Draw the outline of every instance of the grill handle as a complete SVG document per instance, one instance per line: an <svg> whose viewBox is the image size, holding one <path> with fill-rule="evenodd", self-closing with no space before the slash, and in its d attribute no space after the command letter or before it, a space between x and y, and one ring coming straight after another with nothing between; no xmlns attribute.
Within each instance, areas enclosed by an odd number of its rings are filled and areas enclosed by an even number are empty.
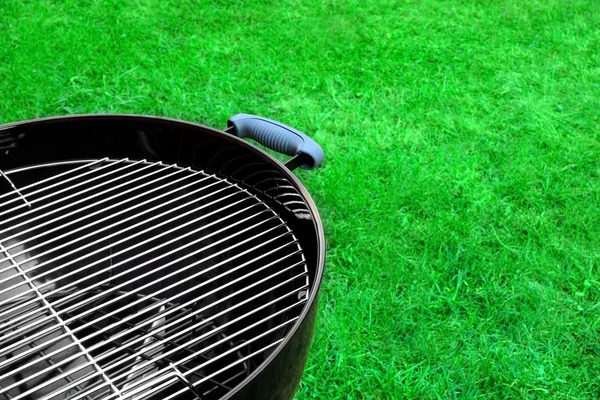
<svg viewBox="0 0 600 400"><path fill-rule="evenodd" d="M254 115L246 114L238 114L228 119L228 126L230 132L236 136L242 138L248 137L273 150L294 157L285 164L291 171L299 166L304 169L313 169L319 166L324 159L324 153L321 147L311 138L295 129L276 121Z"/></svg>

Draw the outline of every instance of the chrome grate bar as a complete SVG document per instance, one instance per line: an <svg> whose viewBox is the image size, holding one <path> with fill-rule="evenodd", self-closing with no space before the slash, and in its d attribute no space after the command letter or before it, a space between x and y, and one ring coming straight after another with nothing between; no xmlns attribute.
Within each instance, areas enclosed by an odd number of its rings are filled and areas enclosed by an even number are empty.
<svg viewBox="0 0 600 400"><path fill-rule="evenodd" d="M120 205L125 204L142 196L143 195L138 195L118 203L114 206L105 208L99 211L87 214L83 217L81 217L67 224L64 224L45 231L39 234L16 243L7 248L10 249L15 247L22 246L27 242L65 228L106 211ZM16 254L21 255L31 251L43 245L47 245L62 237L56 237L37 246L32 246ZM146 195L160 189L164 189L171 185L178 183L188 177L184 177L160 186L158 188L143 194ZM150 201L143 202L136 206L125 210L124 213L140 206L145 205L151 202L173 193L175 191L172 191L165 194L158 196ZM91 223L72 230L61 236L64 237L85 229L87 229L97 224ZM192 182L191 184L185 185L176 190L184 189L197 183L198 182ZM74 244L74 242L68 242L63 244L60 248ZM37 254L36 258L40 257L48 253L47 251L45 254ZM138 218L142 215L138 214L133 216L132 218ZM114 218L114 214L102 220ZM34 268L41 268L43 265L38 264ZM100 230L95 230L94 235L102 231ZM52 250L54 251L59 248L55 246ZM202 189L205 189L213 185L211 184ZM31 258L26 261L30 261L35 258ZM214 192L210 194L213 195L218 192ZM124 222L126 221L119 221L119 224ZM202 200L206 197L198 199L198 200ZM46 264L51 261L45 261ZM157 217L163 216L159 214ZM204 180L200 180L201 183ZM40 229L38 225L37 229ZM88 236L92 236L90 233ZM121 213L115 215L120 215Z"/></svg>
<svg viewBox="0 0 600 400"><path fill-rule="evenodd" d="M26 216L42 209L50 207L69 199L75 197L81 193L76 193L46 204L33 210L28 210L11 218L5 219L0 222L2 224L6 224L19 217ZM89 179L86 183L94 181L116 173L132 167L136 164L142 164L146 160L142 160L132 164L125 163L125 166L114 170L102 175ZM134 170L128 173L112 179L110 181L86 188L82 193L88 192L93 191L108 183L112 183L119 179L136 173L138 171ZM55 192L36 200L32 200L32 202L38 202L55 196ZM18 210L22 206L18 206L11 209L4 211L3 214L10 213ZM76 186L59 190L56 194L62 193L68 190L82 185L74 185ZM119 162L119 163L127 161L126 159Z"/></svg>
<svg viewBox="0 0 600 400"><path fill-rule="evenodd" d="M3 233L10 229L11 230L45 217L59 212L71 207L82 203L96 197L108 194L116 189L129 185L132 183L141 179L147 178L149 175L139 177L132 180L113 187L87 197L50 211L49 213L44 214L33 217L23 222L13 225L8 229L0 230L0 233ZM22 234L47 225L70 216L76 213L109 201L124 194L128 193L139 188L135 187L134 188L117 194L108 198L104 198L97 202L66 214L63 214L52 220L20 232ZM47 207L39 207L22 214L0 222L0 224L9 222L15 219ZM112 183L116 180L130 175L131 173L109 181L106 183ZM178 174L186 170L177 170L172 175ZM151 175L161 172L161 170L152 171ZM12 239L16 236L6 237L5 241ZM164 170L172 168L172 166L166 166ZM62 202L61 200L53 202L56 203ZM162 177L158 180L166 178ZM158 162L156 165L160 165Z"/></svg>
<svg viewBox="0 0 600 400"><path fill-rule="evenodd" d="M139 275L132 280L122 283L116 287L112 288L113 291L128 284L134 283L140 279L145 277L149 275L149 273L144 273L146 274ZM53 303L55 307L63 303L67 300L78 296L80 294L76 292L76 293L71 294L62 299L57 302ZM78 307L82 305L78 303L67 308L62 311L67 312ZM134 269L138 269L151 263L155 261L154 259L150 261L139 265ZM97 295L92 298L85 299L85 302L88 303L96 299L102 295ZM158 269L163 269L175 263L170 261L170 263L161 265ZM13 348L15 346L23 343L19 342L18 343L9 347L3 349L0 351L7 351ZM104 284L115 278L112 275L110 278L100 282L97 284ZM165 276L161 278L161 281L172 275L179 273L181 271L177 271ZM85 280L93 275L97 275L101 272L98 271L93 274L89 275L85 278L80 280L81 281ZM26 328L30 328L30 326L25 328L21 328L18 330L13 332L13 334L20 333ZM46 330L39 333L38 335L45 333L51 332L53 330L50 328ZM157 282L153 282L140 287L143 288L154 284ZM127 270L120 274L123 275L131 271ZM63 287L63 288L72 286L74 286L70 284ZM68 321L70 322L77 317L73 317ZM246 221L243 220L237 223L242 223ZM172 252L172 253L181 249L179 248ZM78 315L78 317L85 316L83 315ZM139 286L136 290L140 290ZM0 363L0 367L4 364ZM205 240L205 237L200 238ZM107 305L105 302L103 306ZM243 231L239 232L243 234ZM196 240L200 242L200 239ZM201 249L205 251L205 248ZM213 254L209 258L214 256ZM225 250L230 250L229 248ZM48 293L52 294L53 292ZM91 312L91 310L87 312ZM248 230L248 228L245 229Z"/></svg>
<svg viewBox="0 0 600 400"><path fill-rule="evenodd" d="M0 400L118 399L169 398L186 391L203 400L220 398L244 380L282 340L297 321L308 298L310 283L306 260L298 239L278 214L256 195L217 175L161 162L101 159L54 163L7 172L33 207L17 206L15 197L0 193Z"/></svg>
<svg viewBox="0 0 600 400"><path fill-rule="evenodd" d="M83 174L77 175L62 181L56 182L54 184L48 185L27 194L29 196L33 196L40 193L48 190L55 187L63 184L99 171L111 166L111 164L106 164L95 169L91 169ZM73 170L77 170L85 168L89 168L97 163L95 162L75 169ZM0 215L3 215L21 207L17 206L10 210L0 212ZM59 192L52 192L50 196L46 197L54 196L65 191L63 190ZM55 178L59 176L52 176L54 177L38 182L38 183L55 179ZM16 200L15 199L4 202L2 205L6 205ZM29 188L31 188L31 184L21 189L24 191ZM123 159L119 162L124 162L128 161L128 159ZM106 161L107 158L103 159L98 162ZM70 173L68 172L58 175L62 175L60 176ZM43 199L36 199L37 202ZM80 185L76 185L75 187Z"/></svg>
<svg viewBox="0 0 600 400"><path fill-rule="evenodd" d="M153 323L158 320L167 316L180 309L188 306L202 298L206 297L211 294L215 293L248 277L256 274L266 269L271 267L277 262L282 260L277 260L247 274L227 284L222 286L210 293L205 294L201 296L161 314L151 319L139 323L135 329L110 337L106 340L114 341L134 331L149 323ZM221 278L258 260L258 257L248 262L244 263L228 271L221 275L204 282L201 284L193 287L188 291L197 290L206 285ZM169 328L174 325L183 321L183 318L174 321L165 326L160 325L161 329ZM130 345L147 338L151 335L146 335L126 344ZM97 344L89 348L90 351L100 347L106 343L106 341ZM304 260L287 268L284 271L304 264ZM184 318L202 313L203 309L188 314ZM12 371L12 373L20 371L30 365L26 364L17 369ZM113 354L102 354L96 359L100 360ZM100 331L95 332L94 335L100 334L109 329L107 327ZM63 350L62 348L53 353L47 355L48 358ZM285 257L286 258L299 254L299 250ZM281 247L269 252L273 253L281 249ZM125 320L119 320L118 323L123 323L128 322ZM85 340L89 339L93 336L89 336L82 339ZM0 376L1 380L7 376ZM180 293L181 296L186 293ZM250 286L245 289L250 289ZM62 362L70 360L68 359Z"/></svg>
<svg viewBox="0 0 600 400"><path fill-rule="evenodd" d="M50 305L44 295L39 290L33 281L28 276L18 263L15 261L1 243L0 245L0 249L10 260L13 264L14 268L18 270L21 277L35 290L38 300L48 308L51 313L53 318L69 337L73 341L74 341L88 360L91 365L95 368L97 372L111 389L118 394L118 397L121 398L120 393L114 385L112 381L104 372L94 359L73 333L70 328L66 325L64 321ZM18 396L12 398L15 400L19 398L24 397L33 391L28 391Z"/></svg>
<svg viewBox="0 0 600 400"><path fill-rule="evenodd" d="M171 192L160 195L153 199L147 200L138 204L103 218L99 220L74 229L62 235L53 238L35 246L30 246L28 249L14 255L19 256L35 249L66 237L75 233L89 228L92 226L98 225L115 217L150 203L168 195ZM79 241L86 239L104 231L109 230L119 225L144 215L149 214L158 209L183 199L191 194L195 194L205 190L219 183L218 182L205 186L166 202L145 210L138 214L123 219L111 225L106 226L78 238ZM162 214L157 214L142 222L140 222L121 231L111 234L114 236L136 227L149 220L153 220L162 216ZM23 246L27 241L36 239L51 232L47 231L29 238L25 241L20 242L13 245L11 247ZM53 251L76 243L72 241L63 244L52 249ZM168 211L169 214L190 204L188 203L176 207ZM205 196L199 198L194 201L199 201L218 193L218 190ZM36 255L35 259L41 257L52 251L47 251ZM181 187L187 188L199 182L193 182ZM67 226L65 225L52 229L55 230ZM215 177L212 175L204 179ZM88 243L88 247L94 243ZM35 258L31 258L26 261L30 261ZM228 189L226 187L220 190ZM134 199L139 196L134 196ZM203 180L198 181L202 182Z"/></svg>
<svg viewBox="0 0 600 400"><path fill-rule="evenodd" d="M77 284L101 274L103 272L107 272L104 270L100 270L86 276L86 277L63 286L62 290L69 287L75 287ZM70 294L52 305L57 306L72 298L78 297L81 291ZM132 280L127 281L112 289L115 290L122 286L136 282L140 279L150 274L145 272L145 274L139 275ZM96 283L96 285L103 284L108 282L116 277L123 276L132 271L131 270L127 270L116 276L112 276L108 279ZM234 226L245 222L256 215L252 215L252 216L236 222L235 224L229 226L228 229ZM135 269L138 269L155 261L153 258L152 260L136 266ZM170 252L162 254L160 258L180 250L182 248L178 248ZM139 254L120 263L118 264L123 264L136 258L139 257ZM204 236L192 243L202 241L208 237ZM158 268L163 269L174 263L172 262ZM68 311L71 309L76 308L76 305L72 305L64 311ZM249 227L237 233L239 234L250 229ZM158 248L152 248L151 251L146 251L146 253L150 253ZM267 221L267 220L251 227L253 228ZM47 293L50 295L56 293L55 291ZM15 318L11 319L11 323L15 323ZM86 299L87 302L93 301L93 299ZM89 265L83 269L85 270L89 269ZM162 280L168 277L168 275L160 279ZM207 249L202 247L201 251ZM30 301L24 304L29 304L32 302ZM221 242L226 240L221 238ZM219 231L226 230L224 228ZM111 265L112 269L115 265ZM231 239L229 237L225 239ZM29 291L23 292L28 293ZM197 232L197 230L192 232ZM155 272L155 270L150 272Z"/></svg>
<svg viewBox="0 0 600 400"><path fill-rule="evenodd" d="M59 178L86 168L89 168L94 165L103 163L109 160L106 156L105 158L97 160L90 161L86 161L80 166L52 176L43 180L39 180L29 185L24 186L20 189L24 191L26 190L50 182ZM46 186L39 190L45 190L51 188L55 186L55 184L50 185ZM5 197L11 193L0 194L0 199ZM15 200L7 200L2 204L7 204L12 202ZM34 168L33 166L29 168ZM26 167L22 169L27 169ZM34 167L37 168L37 166Z"/></svg>
<svg viewBox="0 0 600 400"><path fill-rule="evenodd" d="M157 374L154 374L154 376L150 376L145 380L148 380L153 377L157 377ZM259 338L268 333L264 333L261 335L256 337L255 340ZM299 289L289 294L290 295L297 293L297 292L301 290ZM248 344L247 342L239 346L242 347ZM103 386L107 386L104 384L100 384L99 387L105 387ZM191 343L186 343L183 345L188 345ZM149 362L144 365L150 365L150 363ZM183 362L186 360L184 359L179 362ZM123 375L119 376L117 379L121 377L123 377ZM200 339L196 339L197 341L201 340L201 337ZM188 358L194 357L192 356L188 356ZM93 389L97 389L98 387L94 387ZM280 329L279 328L279 327L275 329L274 330ZM221 355L225 357L226 354ZM230 351L235 351L235 349L234 349ZM302 289L304 288L306 287L302 287ZM96 375L98 374L94 374L92 375ZM141 382L137 382L138 384ZM129 396L130 394L126 395ZM110 398L109 396L107 399ZM287 321L290 322L292 321ZM207 365L202 365L205 366Z"/></svg>
<svg viewBox="0 0 600 400"><path fill-rule="evenodd" d="M140 365L135 365L139 368L142 368L146 366L148 366L158 361L157 359L153 359L150 363L150 361L143 363ZM81 379L77 384L81 384L82 383L86 380L95 376L99 375L99 371L95 373L87 376ZM253 327L258 324L254 324L256 325L252 325L243 331L238 332L231 337L236 336ZM114 379L115 381L120 379L127 375L128 374L123 374L116 376ZM285 297L298 292L302 289L306 288L306 286L301 287L303 288L298 289L290 294L287 295L283 297ZM110 365L110 368L106 369L107 371L111 369L115 366L120 364L122 362L120 361L125 361L127 360L120 360L119 364L116 364ZM90 364L86 364L82 365L78 365L77 370L80 369L84 368ZM143 353L141 352L129 356L128 359L130 358L134 358L140 354ZM61 379L65 376L57 376L51 381L50 382ZM204 337L201 337L194 339L194 341L200 341L205 338ZM248 316L244 315L233 322L236 322ZM153 343L152 349L153 348L158 346L162 343ZM255 298L261 296L259 295L258 295L248 300L246 300L246 302L250 301ZM180 346L183 346L189 345L193 342L188 342L182 345ZM147 351L151 349L152 348L144 348L143 352L147 352ZM276 303L276 301L273 302L268 304L264 306L263 307L263 308L268 306L274 303ZM297 277L305 276L305 274L301 274L301 275L292 279L293 280L299 278ZM304 301L300 301L302 302L297 303L297 305L304 304ZM244 304L239 304L235 307L239 307L243 305ZM279 313L272 315L271 317L279 315ZM163 354L165 355L161 355L161 358L166 356L168 354ZM288 283L287 281L279 285L281 286L286 283ZM76 371L76 370L72 370L68 372L71 373ZM173 352L177 349L174 349L169 352ZM227 312L231 311L231 309L228 309ZM105 385L101 385L101 387L107 386ZM181 362L185 361L185 359L180 361ZM17 400L20 398L15 398L15 400ZM93 389L97 389L95 386ZM277 299L278 301L282 299ZM254 310L256 311L254 312L258 311L260 310ZM205 322L203 321L203 323L207 323ZM212 346L216 346L216 344ZM161 329L163 329L162 326ZM17 386L16 383L15 386Z"/></svg>
<svg viewBox="0 0 600 400"><path fill-rule="evenodd" d="M61 265L45 272L36 277L40 278L52 273L54 273L67 267L77 262L81 261L90 256L107 249L111 247L108 246L94 251L86 254L83 256L69 262ZM96 265L113 257L118 254L114 253L104 259L97 261L91 264L86 265L76 270L71 271L67 274L61 275L60 279L56 279L53 281L49 281L42 286L47 286L61 279L63 279L75 274L76 272L80 272L83 270L88 270L90 266ZM211 213L213 214L208 214L201 217L188 222L177 227L160 236L163 236L182 227L199 221L207 216L214 214L215 212ZM151 240L147 240L144 242L140 242L135 245L120 251L119 253L125 253L137 247L141 246ZM8 287L0 292L0 294L4 293L18 286L19 285L14 285ZM129 240L139 235L134 235L116 243L116 245ZM43 266L51 263L49 262L54 261L57 259L53 259L42 263L36 267ZM96 276L97 275L107 270L95 271ZM10 298L0 303L1 306L3 303L13 299L14 298ZM156 228L156 226L143 232L141 233L145 233L152 229ZM77 252L86 246L77 248ZM69 286L73 286L77 283L72 282ZM71 254L69 253L63 253L63 256ZM157 238L156 236L151 239L154 240ZM203 208L198 209L193 211L198 211ZM115 245L115 243L111 243L111 246ZM161 224L157 226L161 226L165 224ZM36 269L35 267L30 270ZM224 210L224 208L218 211ZM146 224L149 221L145 221ZM206 227L204 225L203 229ZM88 276L89 278L93 276ZM109 267L113 268L114 266ZM64 286L62 289L64 290Z"/></svg>
<svg viewBox="0 0 600 400"><path fill-rule="evenodd" d="M142 353L136 354L128 356L128 358L124 360L120 360L118 364L110 364L108 370L109 370L122 363L122 361L126 361L131 358L134 358ZM231 312L234 309L243 305L247 302L252 300L246 300L245 302L241 303L234 307L227 309L227 312ZM144 348L144 352L158 346L162 344L156 341L152 346L148 348ZM303 273L291 279L290 281L306 276L307 275ZM206 307L201 311L203 311L214 306L219 303L210 304L210 307ZM250 299L254 299L264 294L265 293L261 293L253 297ZM230 296L218 302L220 303L234 296ZM183 335L186 331L185 330L178 333L178 335ZM120 375L115 378L116 380L123 377L125 375ZM225 313L216 314L216 318L217 317ZM198 328L195 325L192 329ZM244 291L249 289L252 287L248 287ZM188 342L186 345L192 344ZM240 294L239 291L236 295ZM287 280L285 283L289 283ZM195 340L201 340L201 338ZM171 350L172 352L176 350ZM166 356L167 354L162 355ZM173 337L173 339L175 338L177 337Z"/></svg>
<svg viewBox="0 0 600 400"><path fill-rule="evenodd" d="M199 384L228 370L236 365L252 358L281 343L284 339L282 338L245 357L244 357L214 373L206 377L200 381L194 382L194 386ZM205 363L188 371L183 375L185 376L189 375L199 369L209 364L210 363ZM298 316L289 320L285 323L275 329L269 330L272 332L284 326L289 325L297 320ZM185 391L180 391L165 398L162 400L168 400L184 393ZM164 384L157 387L153 390L158 391L164 389L167 385ZM252 340L253 342L269 333L268 331ZM113 399L114 395L108 395L105 400ZM245 343L237 347L240 348L246 345ZM225 353L221 355L224 356L229 353Z"/></svg>

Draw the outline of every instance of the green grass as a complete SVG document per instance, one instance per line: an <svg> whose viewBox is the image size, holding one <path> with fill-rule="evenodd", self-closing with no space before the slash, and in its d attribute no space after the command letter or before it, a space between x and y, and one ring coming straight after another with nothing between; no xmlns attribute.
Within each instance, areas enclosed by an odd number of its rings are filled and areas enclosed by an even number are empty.
<svg viewBox="0 0 600 400"><path fill-rule="evenodd" d="M324 146L327 159L321 170L298 173L321 209L328 241L328 255L315 340L298 399L402 399L471 398L592 399L600 397L600 8L598 1L523 0L374 0L186 1L164 0L1 0L0 5L0 123L57 114L117 112L162 115L223 127L227 117L239 112L262 114L305 130Z"/></svg>

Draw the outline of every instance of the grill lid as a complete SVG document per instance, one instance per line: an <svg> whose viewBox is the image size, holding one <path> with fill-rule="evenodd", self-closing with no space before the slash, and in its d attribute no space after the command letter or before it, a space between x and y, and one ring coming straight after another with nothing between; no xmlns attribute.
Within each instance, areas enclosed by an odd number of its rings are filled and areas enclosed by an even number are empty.
<svg viewBox="0 0 600 400"><path fill-rule="evenodd" d="M281 217L259 197L218 175L158 162L104 159L57 163L21 168L3 176L7 189L0 198L0 399L104 399L173 398L191 391L203 399L221 397L247 377L282 342L306 304L310 284L305 257L296 236Z"/></svg>

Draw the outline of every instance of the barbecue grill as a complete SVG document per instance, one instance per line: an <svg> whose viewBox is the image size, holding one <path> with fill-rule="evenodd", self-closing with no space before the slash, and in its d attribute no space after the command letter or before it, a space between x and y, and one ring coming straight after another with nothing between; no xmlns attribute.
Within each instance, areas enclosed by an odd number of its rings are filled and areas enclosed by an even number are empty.
<svg viewBox="0 0 600 400"><path fill-rule="evenodd" d="M0 399L80 400L105 399L291 399L297 389L314 329L317 296L324 262L324 241L322 225L312 199L291 171L298 167L313 169L323 161L322 149L308 137L284 124L242 113L230 119L226 131L164 118L124 115L71 116L36 120L0 126ZM285 165L240 137L250 137L269 148L293 156Z"/></svg>

